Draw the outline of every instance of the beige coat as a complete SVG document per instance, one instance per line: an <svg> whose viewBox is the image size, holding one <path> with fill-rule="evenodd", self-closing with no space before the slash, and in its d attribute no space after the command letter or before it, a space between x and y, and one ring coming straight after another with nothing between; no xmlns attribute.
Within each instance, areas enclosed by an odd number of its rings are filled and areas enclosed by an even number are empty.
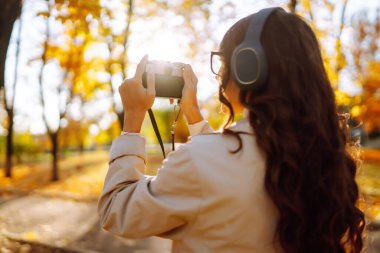
<svg viewBox="0 0 380 253"><path fill-rule="evenodd" d="M200 134L192 137L188 143L182 145L165 159L157 175L153 177L144 175L145 167L145 139L138 135L124 135L114 140L110 153L110 166L98 204L98 210L102 227L112 233L129 238L141 238L155 235L173 240L172 252L189 253L259 252L264 253L282 252L274 241L274 233L279 213L264 189L265 160L263 155L258 149L254 135L241 135L243 140L243 150L236 154L228 153L239 145L236 139L222 134ZM247 119L243 119L234 126L233 130L253 132ZM211 131L209 126L202 126L202 133Z"/></svg>

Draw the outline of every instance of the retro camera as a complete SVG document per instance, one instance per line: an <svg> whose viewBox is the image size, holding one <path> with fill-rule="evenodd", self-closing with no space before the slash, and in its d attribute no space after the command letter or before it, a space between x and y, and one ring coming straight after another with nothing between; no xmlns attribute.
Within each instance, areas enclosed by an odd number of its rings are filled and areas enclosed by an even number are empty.
<svg viewBox="0 0 380 253"><path fill-rule="evenodd" d="M182 98L182 90L184 86L184 82L182 69L186 65L183 63L179 63L175 62L175 63L163 61L148 61L146 65L145 71L142 77L143 85L146 89L147 85L147 72L152 70L155 75L155 81L156 97L173 98Z"/></svg>

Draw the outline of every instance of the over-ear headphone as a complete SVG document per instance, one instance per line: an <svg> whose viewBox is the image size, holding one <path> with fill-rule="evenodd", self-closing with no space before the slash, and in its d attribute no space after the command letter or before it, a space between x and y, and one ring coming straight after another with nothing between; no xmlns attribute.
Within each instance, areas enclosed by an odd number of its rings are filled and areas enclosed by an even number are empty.
<svg viewBox="0 0 380 253"><path fill-rule="evenodd" d="M278 6L274 8L269 8L263 9L256 13L250 15L246 18L250 18L250 23L247 29L244 40L234 49L231 60L231 71L234 79L241 89L246 90L252 90L257 91L263 88L268 76L268 69L266 55L260 41L263 28L269 16L276 11L286 11Z"/></svg>

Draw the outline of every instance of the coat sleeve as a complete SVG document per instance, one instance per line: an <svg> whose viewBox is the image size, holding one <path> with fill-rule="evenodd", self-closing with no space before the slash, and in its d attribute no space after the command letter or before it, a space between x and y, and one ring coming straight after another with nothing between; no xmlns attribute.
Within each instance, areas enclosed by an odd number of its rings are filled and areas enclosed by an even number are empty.
<svg viewBox="0 0 380 253"><path fill-rule="evenodd" d="M144 175L145 165L145 140L140 136L133 136L125 135L115 139L111 147L110 158L111 163L104 183L104 187L98 202L98 210L101 226L106 230L114 234L130 238L140 238L155 235L173 239L180 238L184 235L187 229L194 221L200 208L201 198L201 190L198 175L193 166L191 157L186 145L182 145L175 151L170 153L155 177Z"/></svg>
<svg viewBox="0 0 380 253"><path fill-rule="evenodd" d="M204 134L211 133L215 132L215 130L211 128L211 127L207 121L203 120L194 124L190 124L188 125L189 131L191 136L194 136L200 134Z"/></svg>

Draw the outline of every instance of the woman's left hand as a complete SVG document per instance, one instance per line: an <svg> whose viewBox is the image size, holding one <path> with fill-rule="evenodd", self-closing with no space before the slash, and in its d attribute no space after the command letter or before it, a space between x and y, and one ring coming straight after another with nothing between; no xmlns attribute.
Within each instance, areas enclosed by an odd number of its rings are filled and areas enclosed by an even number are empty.
<svg viewBox="0 0 380 253"><path fill-rule="evenodd" d="M123 131L136 133L140 132L142 123L144 119L146 111L151 108L154 102L155 96L155 83L154 76L153 72L147 72L147 88L144 88L142 84L142 77L145 70L145 67L148 60L148 56L146 54L142 59L138 65L134 77L129 79L125 79L122 84L119 88L119 92L122 102L124 110L124 122Z"/></svg>

